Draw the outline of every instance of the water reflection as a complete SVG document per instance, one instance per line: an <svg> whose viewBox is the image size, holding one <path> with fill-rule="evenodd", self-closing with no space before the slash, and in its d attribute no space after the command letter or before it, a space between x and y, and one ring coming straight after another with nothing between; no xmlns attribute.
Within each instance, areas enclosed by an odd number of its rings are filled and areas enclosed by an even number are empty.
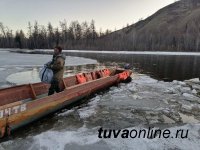
<svg viewBox="0 0 200 150"><path fill-rule="evenodd" d="M125 63L129 63L138 71L142 73L148 74L155 78L160 79L162 79L166 81L179 80L183 80L187 79L196 78L200 76L200 66L199 68L200 62L200 56L184 56L174 55L176 56L168 55L148 55L142 54L138 55L130 54L104 54L98 53L100 54L88 53L75 53L69 52L71 53L67 53L67 55L84 57L96 59L100 62L106 64L106 65L110 62L118 62L122 64Z"/></svg>

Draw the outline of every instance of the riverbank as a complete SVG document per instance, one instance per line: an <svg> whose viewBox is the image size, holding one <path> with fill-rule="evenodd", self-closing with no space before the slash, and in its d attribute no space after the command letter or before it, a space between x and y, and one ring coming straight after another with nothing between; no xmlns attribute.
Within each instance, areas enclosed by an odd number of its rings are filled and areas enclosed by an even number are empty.
<svg viewBox="0 0 200 150"><path fill-rule="evenodd" d="M158 51L109 51L101 50L103 51L87 50L63 50L64 53L85 53L102 54L127 54L144 55L142 54L149 55L161 55L180 56L200 56L200 52L174 52ZM20 53L37 54L51 54L53 53L53 49L36 49L32 50L24 49L7 49L8 51L13 52Z"/></svg>

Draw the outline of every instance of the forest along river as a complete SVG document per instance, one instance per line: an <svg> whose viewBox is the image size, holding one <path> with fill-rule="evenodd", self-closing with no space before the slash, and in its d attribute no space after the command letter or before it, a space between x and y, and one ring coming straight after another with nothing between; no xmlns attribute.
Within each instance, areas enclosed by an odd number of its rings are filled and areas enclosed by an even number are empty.
<svg viewBox="0 0 200 150"><path fill-rule="evenodd" d="M121 150L130 149L198 149L200 146L199 140L200 136L200 99L198 93L200 89L200 83L198 79L183 81L166 82L151 77L147 74L141 74L134 71L132 76L133 80L127 84L121 83L117 86L113 86L108 90L96 94L90 98L84 100L79 104L73 107L64 109L63 110L16 131L5 141L0 142L0 149L18 149L22 150L33 149L65 149L76 150L81 149L85 150L102 149L108 150L113 149ZM42 65L51 59L51 55L27 54L20 54L4 52L0 52L0 84L1 88L17 84L21 84L25 82L35 82L39 81L38 72ZM98 138L98 131L100 127L108 129L145 129L149 127L154 127L162 129L168 128L172 132L180 129L189 130L188 138L184 139L174 139L170 138L166 139L157 137L152 139L142 138L127 139L119 138L112 138L106 139ZM95 69L100 69L106 67L112 67L117 65L122 66L128 61L123 61L120 63L115 62L109 58L106 61L106 57L97 56L101 59L93 59L68 56L66 60L66 70L65 77L80 72L91 71ZM140 71L140 67L132 65L133 67ZM104 61L104 64L99 62Z"/></svg>

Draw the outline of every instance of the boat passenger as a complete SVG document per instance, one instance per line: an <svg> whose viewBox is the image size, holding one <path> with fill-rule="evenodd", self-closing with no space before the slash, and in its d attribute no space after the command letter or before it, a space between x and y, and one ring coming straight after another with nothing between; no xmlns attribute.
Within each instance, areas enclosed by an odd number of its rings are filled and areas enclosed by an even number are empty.
<svg viewBox="0 0 200 150"><path fill-rule="evenodd" d="M56 46L54 49L54 53L53 56L52 61L47 67L51 69L52 69L53 73L53 78L51 82L51 85L49 89L48 95L51 95L55 93L53 92L61 92L61 90L60 86L59 86L62 81L64 72L65 60L66 56L63 54L62 53L62 48L60 46Z"/></svg>

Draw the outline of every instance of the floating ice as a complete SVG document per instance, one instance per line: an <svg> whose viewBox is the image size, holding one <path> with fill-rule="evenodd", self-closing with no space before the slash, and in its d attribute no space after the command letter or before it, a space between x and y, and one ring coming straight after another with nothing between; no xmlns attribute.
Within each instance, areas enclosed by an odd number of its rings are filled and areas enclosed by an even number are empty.
<svg viewBox="0 0 200 150"><path fill-rule="evenodd" d="M198 120L193 117L195 116L190 116L180 113L179 114L181 117L183 123L199 123L199 121Z"/></svg>
<svg viewBox="0 0 200 150"><path fill-rule="evenodd" d="M52 59L52 55L32 54L22 54L14 53L2 52L1 55L1 67L0 65L1 69L3 67L9 68L7 67L29 67L38 66L42 66L47 62L51 61ZM74 66L90 64L97 64L97 61L93 59L78 57L66 56L65 65L68 66ZM7 58L9 58L9 62L8 60Z"/></svg>
<svg viewBox="0 0 200 150"><path fill-rule="evenodd" d="M192 94L197 94L197 92L194 88L192 91Z"/></svg>
<svg viewBox="0 0 200 150"><path fill-rule="evenodd" d="M187 98L187 100L192 101L199 101L200 103L200 98L191 94L187 93L183 93L183 96Z"/></svg>
<svg viewBox="0 0 200 150"><path fill-rule="evenodd" d="M199 78L193 78L195 79L185 80L185 82L189 82L198 83L200 82Z"/></svg>
<svg viewBox="0 0 200 150"><path fill-rule="evenodd" d="M84 127L80 128L76 131L64 131L60 132L56 131L48 131L40 134L33 137L29 137L25 139L21 139L25 142L29 143L29 149L46 149L53 150L57 149L61 150L66 149L99 149L124 150L130 150L134 148L136 150L147 150L152 149L156 150L165 149L175 149L173 148L184 150L192 149L197 150L200 146L199 140L200 136L199 132L200 128L200 124L187 124L183 126L169 128L171 135L169 138L161 138L157 137L152 139L144 138L132 138L124 139L119 136L117 139L112 137L107 139L98 138L98 128L89 129ZM179 136L176 138L171 138L172 136L175 137L177 130L180 130L181 128L184 132L188 131L188 138L183 139ZM131 127L126 129L130 131L134 129L138 131L145 128L142 127ZM4 145L11 145L16 143L12 141L12 144L8 144L5 141L0 147L7 147ZM30 138L33 138L32 142L29 142Z"/></svg>
<svg viewBox="0 0 200 150"><path fill-rule="evenodd" d="M1 71L7 70L4 68L0 68L0 72Z"/></svg>
<svg viewBox="0 0 200 150"><path fill-rule="evenodd" d="M41 134L34 137L34 144L36 149L46 149L53 150L57 149L60 150L69 149L68 146L68 144L87 146L85 145L91 145L100 141L97 137L96 134L88 132L88 130L84 128L82 128L77 131L65 131L61 132L55 131L49 131Z"/></svg>
<svg viewBox="0 0 200 150"><path fill-rule="evenodd" d="M98 96L94 97L96 98L90 99L92 100L88 103L86 107L83 107L78 110L80 118L83 118L81 119L86 118L87 118L96 113L96 110L97 104L100 100L100 97Z"/></svg>
<svg viewBox="0 0 200 150"><path fill-rule="evenodd" d="M175 121L165 115L163 115L164 122L167 123L171 124L175 123Z"/></svg>
<svg viewBox="0 0 200 150"><path fill-rule="evenodd" d="M193 89L200 90L200 85L198 84L193 84L192 87Z"/></svg>
<svg viewBox="0 0 200 150"><path fill-rule="evenodd" d="M34 69L31 71L21 72L12 74L10 75L6 78L7 82L12 83L14 83L20 85L18 84L23 84L32 83L41 82L39 76L38 71L35 69Z"/></svg>
<svg viewBox="0 0 200 150"><path fill-rule="evenodd" d="M186 84L186 83L181 81L173 80L173 83L176 84L183 86L187 85Z"/></svg>
<svg viewBox="0 0 200 150"><path fill-rule="evenodd" d="M179 89L181 90L180 91L183 93L191 93L191 91L190 87L183 87Z"/></svg>
<svg viewBox="0 0 200 150"><path fill-rule="evenodd" d="M163 92L165 93L172 94L174 94L178 92L177 89L173 88L175 87L171 87L167 89Z"/></svg>
<svg viewBox="0 0 200 150"><path fill-rule="evenodd" d="M129 84L120 84L116 87L111 87L107 92L98 94L97 96L91 99L87 103L62 113L58 114L58 122L64 124L63 121L70 121L70 123L73 127L72 129L66 128L62 128L62 131L58 130L60 128L55 125L54 128L44 132L37 133L37 126L35 135L29 135L23 139L17 138L10 142L4 142L0 144L0 148L11 149L24 147L31 149L106 149L120 150L122 149L158 149L156 150L165 149L197 149L200 147L199 138L200 124L193 124L195 123L199 123L200 115L199 117L200 111L199 97L194 94L198 91L190 88L187 82L186 85L179 81L169 82L161 82L144 75L137 75ZM111 129L115 127L119 128L140 129L144 124L147 125L160 127L174 126L169 129L174 132L178 129L189 129L189 135L188 139L161 139L157 138L153 139L124 139L120 138L116 139L113 138L109 139L99 139L97 131L102 124ZM65 120L61 118L66 118L72 114L77 113L78 119L73 123L73 119ZM85 123L87 127L78 128L76 125L79 119L81 123ZM194 123L182 126L181 123Z"/></svg>
<svg viewBox="0 0 200 150"><path fill-rule="evenodd" d="M134 83L143 84L151 84L159 82L157 81L159 80L153 79L148 76L141 75L140 78L140 80L135 79L137 80L132 79L134 80Z"/></svg>
<svg viewBox="0 0 200 150"><path fill-rule="evenodd" d="M75 111L72 109L70 110L68 110L62 113L59 113L58 116L67 116Z"/></svg>

